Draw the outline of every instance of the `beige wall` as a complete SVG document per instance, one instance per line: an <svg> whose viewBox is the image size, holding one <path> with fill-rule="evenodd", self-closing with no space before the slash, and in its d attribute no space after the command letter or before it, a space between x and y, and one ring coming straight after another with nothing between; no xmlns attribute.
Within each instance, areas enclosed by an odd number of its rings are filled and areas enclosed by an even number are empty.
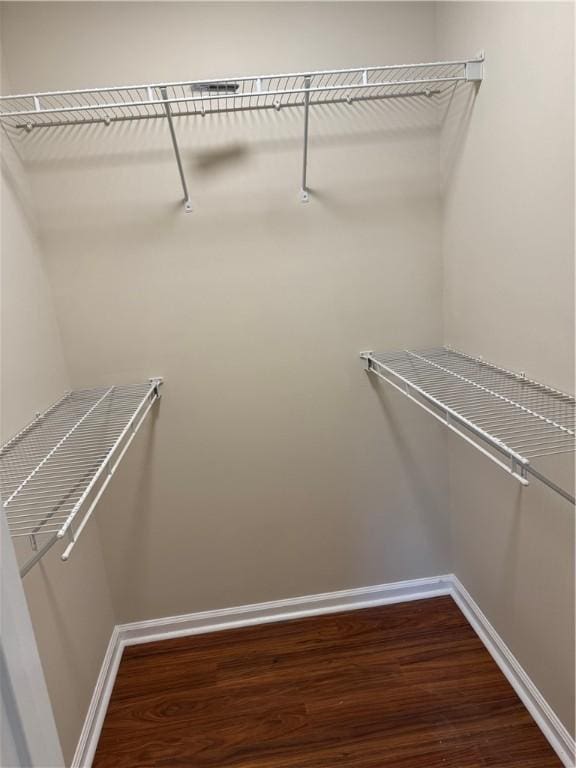
<svg viewBox="0 0 576 768"><path fill-rule="evenodd" d="M38 240L34 201L30 193L25 170L9 136L2 132L1 215L1 441L6 440L70 388L69 376L47 276L44 256ZM69 763L73 753L101 663L115 620L96 526L89 526L86 531L82 558L74 558L64 567L55 548L23 580L45 676L64 754ZM21 563L32 554L26 543L18 546L17 552ZM2 92L8 92L4 68Z"/></svg>
<svg viewBox="0 0 576 768"><path fill-rule="evenodd" d="M486 74L471 114L465 98L452 103L446 123L444 150L445 196L443 228L446 342L570 392L574 392L574 124L573 4L565 3L455 3L438 5L439 56L448 57L484 48L487 56ZM525 490L458 440L450 444L451 533L454 569L568 728L574 729L574 507L535 481ZM573 466L571 462L550 461L548 469L570 486L573 482Z"/></svg>
<svg viewBox="0 0 576 768"><path fill-rule="evenodd" d="M307 207L299 203L302 115L295 112L214 117L177 123L196 213L184 215L167 129L163 121L34 133L24 140L73 385L136 380L158 373L167 380L159 417L140 438L98 511L118 617L125 621L435 574L449 569L442 431L393 395L375 390L359 367L358 352L368 347L435 344L441 341L441 275L436 133L429 104L397 103L314 110L311 121L310 182L316 195ZM10 4L6 10L8 51L18 90L275 71L428 59L434 56L434 7L426 4L71 4Z"/></svg>
<svg viewBox="0 0 576 768"><path fill-rule="evenodd" d="M570 233L565 230L569 159L565 35L546 36L558 11L497 4L341 3L297 4L9 3L3 11L3 37L15 91L427 60L471 55L485 46L490 63L471 118L460 99L446 105L442 147L430 102L395 102L313 110L309 174L313 200L307 207L298 203L302 126L298 112L222 116L176 123L196 212L185 216L166 126L163 121L34 132L18 139L26 160L72 386L131 381L162 374L166 381L161 407L133 444L69 565L54 564L50 601L43 585L28 588L34 615L46 639L70 621L66 646L75 665L47 639L43 646L68 756L79 731L85 701L114 613L119 622L449 572L454 568L567 724L572 720L569 685L572 511L534 484L518 502L517 486L460 443L451 454L449 515L446 436L442 429L392 391L371 384L359 367L360 349L432 345L444 340L570 389ZM562 71L554 92L544 88L535 51L546 50ZM87 654L85 603L97 605L98 641ZM88 600L68 596L67 583L91 573ZM106 568L111 594L97 593ZM447 193L442 234L441 173ZM544 121L534 103L556 110ZM520 315L526 332L512 323Z"/></svg>

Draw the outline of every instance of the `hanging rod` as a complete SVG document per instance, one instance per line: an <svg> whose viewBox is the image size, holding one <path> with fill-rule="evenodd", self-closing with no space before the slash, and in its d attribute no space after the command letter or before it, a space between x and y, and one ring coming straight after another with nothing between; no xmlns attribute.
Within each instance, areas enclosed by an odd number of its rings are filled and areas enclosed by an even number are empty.
<svg viewBox="0 0 576 768"><path fill-rule="evenodd" d="M174 127L173 119L181 117L204 117L209 114L261 110L304 109L304 139L301 202L308 202L307 171L309 107L377 100L436 96L459 83L480 83L483 76L483 53L474 58L426 63L391 65L251 76L204 80L196 80L30 93L0 97L0 123L30 132L35 129L99 123L109 126L112 122L167 118L184 194L185 210L190 211L191 205Z"/></svg>
<svg viewBox="0 0 576 768"><path fill-rule="evenodd" d="M153 378L148 383L81 390L69 393L34 420L0 449L0 489L11 538L28 538L34 553L22 567L20 573L24 577L54 544L66 536L69 542L60 559L67 560L99 500L146 416L160 396L161 378Z"/></svg>
<svg viewBox="0 0 576 768"><path fill-rule="evenodd" d="M446 347L419 350L407 350L382 353L361 352L366 370L391 385L477 449L524 485L528 485L528 476L532 475L574 505L575 497L551 479L546 472L534 467L533 463L544 457L575 452L576 398L529 379L523 374L515 373Z"/></svg>

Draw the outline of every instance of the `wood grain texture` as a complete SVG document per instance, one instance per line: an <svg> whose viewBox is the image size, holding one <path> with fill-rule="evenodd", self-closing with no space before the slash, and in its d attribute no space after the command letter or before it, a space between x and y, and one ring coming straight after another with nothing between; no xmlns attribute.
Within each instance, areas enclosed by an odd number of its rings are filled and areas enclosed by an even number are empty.
<svg viewBox="0 0 576 768"><path fill-rule="evenodd" d="M125 649L92 768L389 768L488 768L556 768L562 764L450 596L132 646Z"/></svg>

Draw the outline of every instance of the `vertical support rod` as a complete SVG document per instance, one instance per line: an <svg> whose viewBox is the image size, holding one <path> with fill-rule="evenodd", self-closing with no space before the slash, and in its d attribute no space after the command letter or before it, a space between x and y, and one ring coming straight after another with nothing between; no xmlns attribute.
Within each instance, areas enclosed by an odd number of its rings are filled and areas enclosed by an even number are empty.
<svg viewBox="0 0 576 768"><path fill-rule="evenodd" d="M309 113L310 91L311 78L309 76L304 78L304 87L307 89L304 94L304 133L303 156L302 181L301 196L301 202L306 203L309 201L309 194L307 186L307 170L308 148L309 118Z"/></svg>
<svg viewBox="0 0 576 768"><path fill-rule="evenodd" d="M184 195L185 209L188 213L192 211L192 207L182 163L176 135L173 123L171 107L168 101L167 89L162 87L161 91L164 102L164 106L169 127L173 146Z"/></svg>

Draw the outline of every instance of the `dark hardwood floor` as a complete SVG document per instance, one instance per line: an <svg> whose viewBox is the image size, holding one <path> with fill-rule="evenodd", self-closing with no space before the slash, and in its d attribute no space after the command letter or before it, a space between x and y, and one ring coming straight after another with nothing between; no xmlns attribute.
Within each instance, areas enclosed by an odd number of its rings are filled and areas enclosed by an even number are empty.
<svg viewBox="0 0 576 768"><path fill-rule="evenodd" d="M561 763L451 598L438 598L127 647L124 653L93 765L97 768L358 768L487 768L557 768Z"/></svg>

